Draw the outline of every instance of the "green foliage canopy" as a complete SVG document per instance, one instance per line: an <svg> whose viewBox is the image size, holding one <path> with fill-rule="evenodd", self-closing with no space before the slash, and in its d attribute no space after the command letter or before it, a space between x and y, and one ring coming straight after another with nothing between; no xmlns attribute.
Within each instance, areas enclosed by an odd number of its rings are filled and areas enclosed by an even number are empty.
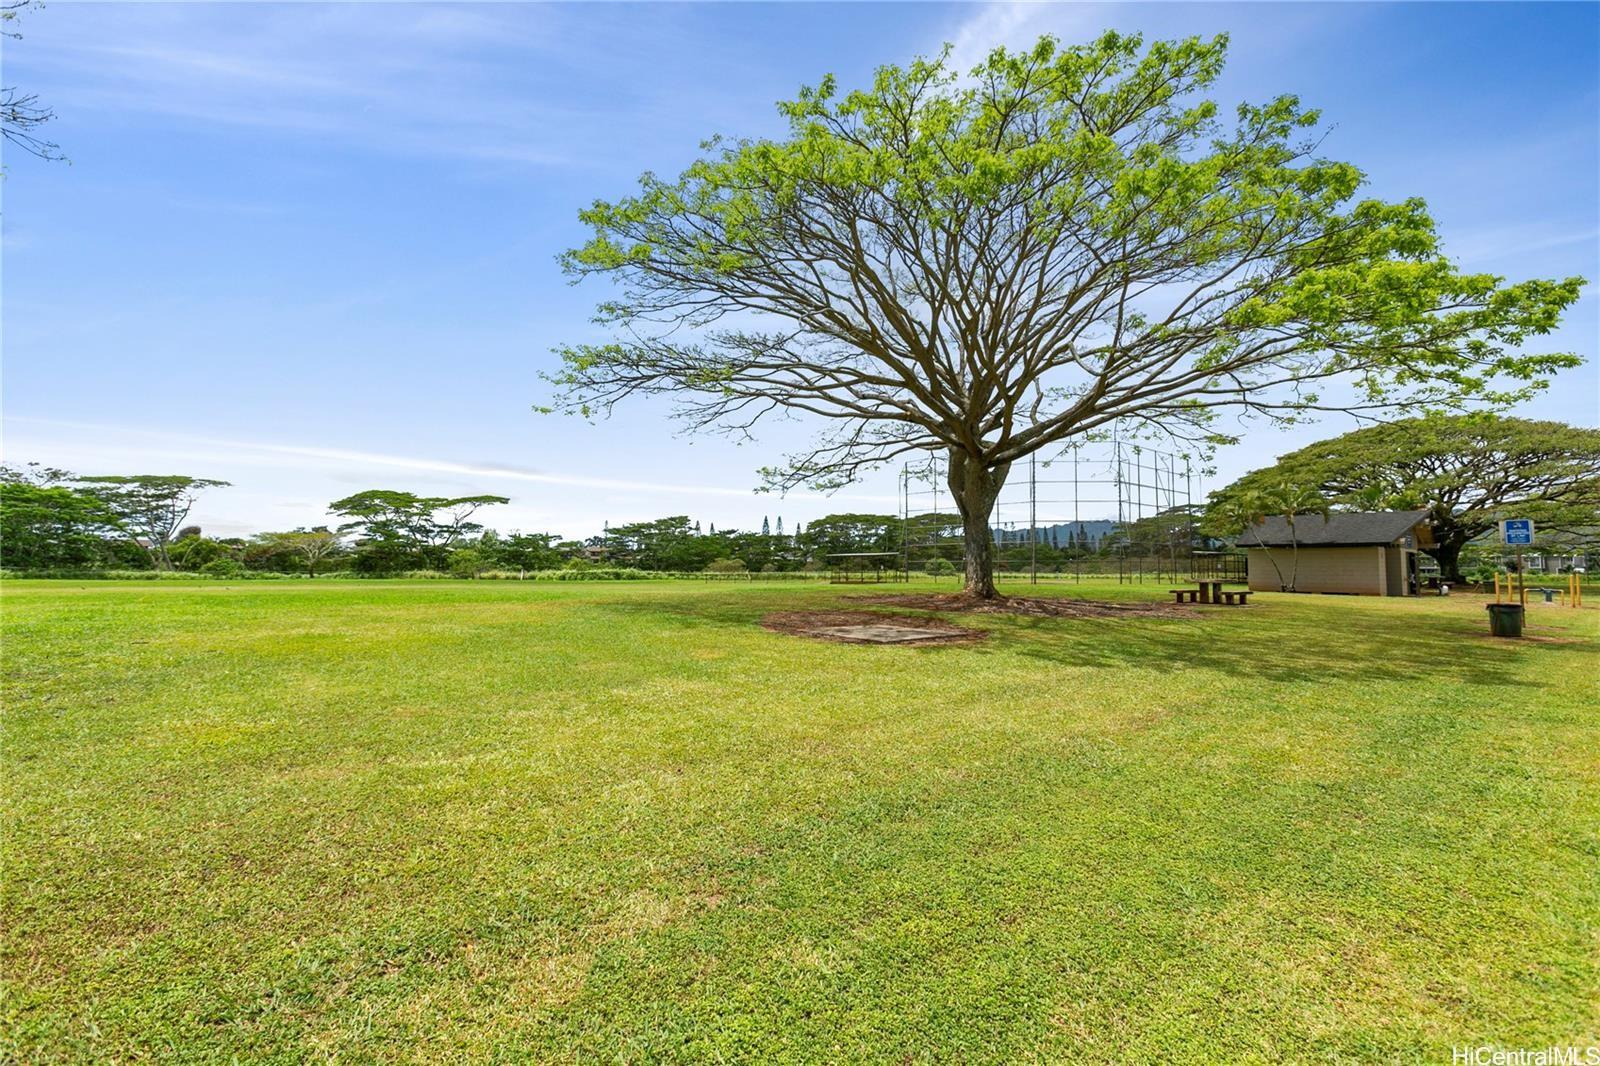
<svg viewBox="0 0 1600 1066"><path fill-rule="evenodd" d="M823 516L808 524L798 539L812 556L825 559L830 554L857 552L887 552L900 550L903 540L901 519L896 515L864 513L841 513Z"/></svg>
<svg viewBox="0 0 1600 1066"><path fill-rule="evenodd" d="M538 570L559 567L567 555L552 543L559 538L552 534L515 532L496 539L489 549L480 541L479 548L488 552L495 566L513 570Z"/></svg>
<svg viewBox="0 0 1600 1066"><path fill-rule="evenodd" d="M329 512L348 520L338 528L340 533L354 533L358 538L357 563L370 570L383 571L420 566L440 568L446 565L449 550L464 539L482 532L483 526L471 519L484 506L509 503L508 497L487 494L458 497L426 497L403 491L374 489L365 491L330 503Z"/></svg>
<svg viewBox="0 0 1600 1066"><path fill-rule="evenodd" d="M604 542L607 558L617 564L649 570L678 571L700 571L715 558L728 554L727 543L717 536L700 536L687 516L677 515L655 520L617 525L608 529Z"/></svg>
<svg viewBox="0 0 1600 1066"><path fill-rule="evenodd" d="M836 484L901 453L942 449L1002 478L1008 464L1044 446L1122 421L1212 441L1219 407L1289 421L1317 411L1456 404L1469 395L1509 402L1577 359L1567 354L1522 354L1523 342L1552 328L1583 285L1579 278L1515 282L1459 271L1444 255L1423 201L1359 199L1362 171L1320 154L1319 115L1290 95L1238 107L1229 123L1203 94L1223 69L1226 38L1151 43L1111 32L1089 44L1066 48L1047 36L1025 51L998 50L962 80L943 57L880 69L869 89L841 94L831 77L779 107L789 126L783 138L718 141L674 181L646 173L637 194L582 211L593 237L563 260L571 276L610 278L617 294L598 307L615 340L563 348L555 408L595 414L634 394L673 394L689 427L745 431L773 411L804 412L835 421L813 449L766 473L772 485ZM988 499L956 501L987 512Z"/></svg>
<svg viewBox="0 0 1600 1066"><path fill-rule="evenodd" d="M258 545L269 555L290 555L305 565L308 576L315 577L318 564L343 550L343 543L339 535L325 528L314 529L264 533L257 536Z"/></svg>
<svg viewBox="0 0 1600 1066"><path fill-rule="evenodd" d="M229 486L227 481L178 475L101 475L73 479L99 500L113 517L115 526L128 540L144 549L156 569L169 571L175 568L168 549L174 535L182 526L199 495L207 489Z"/></svg>
<svg viewBox="0 0 1600 1066"><path fill-rule="evenodd" d="M1247 475L1212 497L1213 516L1285 482L1314 487L1331 505L1358 510L1427 508L1436 546L1427 550L1438 560L1447 577L1459 577L1459 552L1468 542L1493 530L1502 518L1528 517L1546 532L1591 533L1600 525L1600 430L1485 413L1465 415L1433 415L1371 426L1285 454L1273 465Z"/></svg>
<svg viewBox="0 0 1600 1066"><path fill-rule="evenodd" d="M105 562L104 537L115 532L115 519L102 502L91 494L63 485L44 485L9 476L0 479L0 560L8 567L18 569L39 569L93 567Z"/></svg>

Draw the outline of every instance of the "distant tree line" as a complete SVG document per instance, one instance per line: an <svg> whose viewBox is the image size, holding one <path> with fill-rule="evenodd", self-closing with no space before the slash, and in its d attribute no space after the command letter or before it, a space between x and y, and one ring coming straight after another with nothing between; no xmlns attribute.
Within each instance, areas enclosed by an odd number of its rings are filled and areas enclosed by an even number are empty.
<svg viewBox="0 0 1600 1066"><path fill-rule="evenodd" d="M227 574L260 571L314 575L334 571L379 576L427 570L469 577L488 571L528 571L609 566L662 571L796 571L823 568L830 553L899 550L903 540L898 515L834 514L785 533L782 518L763 521L761 531L706 528L682 515L606 528L603 534L579 540L542 532L498 532L477 519L485 509L510 502L501 495L435 497L388 489L367 490L329 503L330 524L240 537L213 537L186 521L200 494L228 486L221 480L175 475L82 475L37 464L0 467L0 566L21 571L151 570Z"/></svg>
<svg viewBox="0 0 1600 1066"><path fill-rule="evenodd" d="M183 525L198 496L206 490L225 486L227 482L179 475L85 476L31 462L24 467L0 466L0 562L13 569L59 569L116 568L170 570L211 561L190 555L196 532Z"/></svg>
<svg viewBox="0 0 1600 1066"><path fill-rule="evenodd" d="M554 533L500 532L478 520L485 510L509 502L503 495L436 497L389 489L367 490L329 503L330 524L240 537L213 537L186 521L200 493L228 486L224 481L177 475L88 476L33 464L0 468L0 564L14 571L154 570L229 575L257 571L306 574L341 572L377 577L429 570L468 578L490 571L523 572L606 567L669 572L774 573L827 570L843 556L877 553L887 567L906 557L915 568L950 569L963 557L963 530L956 515L832 514L786 531L782 517L763 519L759 531L705 525L684 515L610 526L597 536L571 540ZM1164 515L1129 524L1093 539L1084 527L1026 532L996 531L996 563L1003 569L1060 570L1073 563L1127 551L1131 544L1168 539L1180 525L1193 525L1189 516Z"/></svg>
<svg viewBox="0 0 1600 1066"><path fill-rule="evenodd" d="M227 482L183 475L84 475L32 464L0 467L0 566L25 571L158 570L228 574L261 571L314 575L336 571L375 577L425 571L472 577L485 573L605 568L669 572L775 573L908 563L913 570L959 570L965 552L963 523L957 514L834 513L786 531L781 516L752 530L706 526L684 514L613 526L580 541L545 532L497 532L479 518L509 498L492 494L440 498L387 489L366 490L329 503L329 525L235 537L209 537L187 521L198 496ZM1174 508L1121 523L1061 524L1030 530L992 530L994 567L1000 571L1100 569L1099 560L1135 558L1175 561L1192 551L1248 543L1249 529L1271 514L1299 516L1298 525L1337 510L1427 509L1435 544L1428 548L1446 578L1457 579L1489 542L1500 518L1533 518L1540 529L1540 547L1573 553L1600 546L1600 430L1484 414L1435 415L1374 426L1308 446L1214 493L1205 508Z"/></svg>

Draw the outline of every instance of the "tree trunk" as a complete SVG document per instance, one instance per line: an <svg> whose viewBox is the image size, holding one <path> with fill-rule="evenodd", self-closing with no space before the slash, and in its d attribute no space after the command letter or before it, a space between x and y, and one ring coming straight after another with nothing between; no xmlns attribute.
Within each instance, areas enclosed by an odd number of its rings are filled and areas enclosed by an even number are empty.
<svg viewBox="0 0 1600 1066"><path fill-rule="evenodd" d="M1432 548L1423 550L1438 563L1441 573L1441 580L1454 583L1460 583L1464 580L1460 570L1460 556L1464 542L1456 541L1443 541Z"/></svg>
<svg viewBox="0 0 1600 1066"><path fill-rule="evenodd" d="M968 595L985 599L999 598L993 577L993 538L990 521L995 502L1009 472L1009 462L989 469L964 452L952 449L949 455L948 485L963 522L964 544L964 592Z"/></svg>
<svg viewBox="0 0 1600 1066"><path fill-rule="evenodd" d="M1282 572L1281 568L1269 549L1262 547L1264 554L1273 568L1279 582L1280 592L1285 592L1290 591L1290 587Z"/></svg>
<svg viewBox="0 0 1600 1066"><path fill-rule="evenodd" d="M1271 550L1262 543L1257 531L1255 547L1261 550L1264 556L1271 565L1279 581L1280 591L1288 591L1289 587L1276 558L1272 555ZM1246 544L1247 548L1252 546Z"/></svg>

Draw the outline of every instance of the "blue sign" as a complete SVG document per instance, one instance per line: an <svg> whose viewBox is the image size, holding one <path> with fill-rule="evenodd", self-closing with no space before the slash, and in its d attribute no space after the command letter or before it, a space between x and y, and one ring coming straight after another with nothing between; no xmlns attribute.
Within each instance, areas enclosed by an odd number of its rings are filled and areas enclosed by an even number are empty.
<svg viewBox="0 0 1600 1066"><path fill-rule="evenodd" d="M1502 540L1504 544L1514 546L1531 546L1534 542L1534 524L1532 520L1526 519L1508 519L1500 522Z"/></svg>

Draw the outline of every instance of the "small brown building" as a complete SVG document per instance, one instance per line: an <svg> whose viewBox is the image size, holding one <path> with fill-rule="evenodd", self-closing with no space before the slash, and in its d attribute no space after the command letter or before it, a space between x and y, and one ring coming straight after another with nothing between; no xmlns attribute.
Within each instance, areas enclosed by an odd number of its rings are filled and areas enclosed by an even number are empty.
<svg viewBox="0 0 1600 1066"><path fill-rule="evenodd" d="M1294 582L1296 591L1379 596L1400 596L1416 594L1417 551L1433 544L1426 510L1344 513L1297 515L1292 539L1298 541L1298 567ZM1249 587L1256 591L1276 591L1289 580L1295 564L1289 524L1284 516L1270 516L1238 537L1238 546L1247 550Z"/></svg>

